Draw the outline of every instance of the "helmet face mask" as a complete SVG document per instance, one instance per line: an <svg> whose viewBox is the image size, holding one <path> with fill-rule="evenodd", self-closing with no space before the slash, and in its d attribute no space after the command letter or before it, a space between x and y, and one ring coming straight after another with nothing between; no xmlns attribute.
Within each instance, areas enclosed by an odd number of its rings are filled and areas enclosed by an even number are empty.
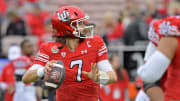
<svg viewBox="0 0 180 101"><path fill-rule="evenodd" d="M81 38L93 38L93 34L94 26L92 25L88 25L84 23L89 19L89 16L84 16L86 17L82 18L72 21L70 25L71 25L71 26L74 30L72 34L76 37Z"/></svg>
<svg viewBox="0 0 180 101"><path fill-rule="evenodd" d="M93 25L89 25L87 21L89 18L89 16L85 16L84 12L80 9L76 7L72 6L65 6L57 10L53 16L51 22L52 20L53 29L57 30L57 32L56 36L63 36L61 37L65 36L78 38L93 38L93 31L94 27Z"/></svg>

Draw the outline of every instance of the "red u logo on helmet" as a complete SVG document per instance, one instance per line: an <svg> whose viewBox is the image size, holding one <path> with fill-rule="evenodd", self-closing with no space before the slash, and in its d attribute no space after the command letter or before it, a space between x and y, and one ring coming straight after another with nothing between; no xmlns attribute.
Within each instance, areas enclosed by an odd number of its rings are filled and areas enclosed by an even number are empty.
<svg viewBox="0 0 180 101"><path fill-rule="evenodd" d="M65 9L61 15L58 11L57 15L59 20L64 22L68 21L68 18L70 18L69 13L70 12L66 12Z"/></svg>

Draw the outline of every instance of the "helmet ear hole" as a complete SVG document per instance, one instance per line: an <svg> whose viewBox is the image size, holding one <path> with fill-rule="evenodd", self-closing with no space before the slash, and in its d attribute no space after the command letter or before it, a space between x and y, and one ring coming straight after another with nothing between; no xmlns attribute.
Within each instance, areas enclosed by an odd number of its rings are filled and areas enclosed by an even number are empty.
<svg viewBox="0 0 180 101"><path fill-rule="evenodd" d="M78 17L78 13L76 12L73 13Z"/></svg>

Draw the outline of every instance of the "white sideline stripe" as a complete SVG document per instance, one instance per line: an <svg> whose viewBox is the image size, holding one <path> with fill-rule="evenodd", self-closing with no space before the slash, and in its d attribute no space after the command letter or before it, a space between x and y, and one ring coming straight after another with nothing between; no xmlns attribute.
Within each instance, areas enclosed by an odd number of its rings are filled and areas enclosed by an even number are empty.
<svg viewBox="0 0 180 101"><path fill-rule="evenodd" d="M53 83L45 82L45 86L54 87L52 88L57 88L57 85Z"/></svg>
<svg viewBox="0 0 180 101"><path fill-rule="evenodd" d="M63 65L54 63L53 65L60 68L64 68L64 66Z"/></svg>

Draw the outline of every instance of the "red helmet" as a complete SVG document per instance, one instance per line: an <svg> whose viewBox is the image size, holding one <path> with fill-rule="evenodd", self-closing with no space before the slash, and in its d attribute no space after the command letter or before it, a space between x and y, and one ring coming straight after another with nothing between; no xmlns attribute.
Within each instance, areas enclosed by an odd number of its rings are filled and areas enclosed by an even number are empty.
<svg viewBox="0 0 180 101"><path fill-rule="evenodd" d="M60 36L64 37L68 36L69 37L88 38L92 38L93 34L93 30L94 26L92 25L88 25L87 19L89 19L89 16L85 16L85 14L80 8L72 6L65 6L61 8L56 11L53 15L51 21L53 28L53 29L57 31L57 32L56 36ZM83 31L86 32L90 32L88 33L89 35L82 33L82 31L80 33L80 30L83 30L85 29L89 31ZM82 27L80 27L80 23L83 23L84 26Z"/></svg>

